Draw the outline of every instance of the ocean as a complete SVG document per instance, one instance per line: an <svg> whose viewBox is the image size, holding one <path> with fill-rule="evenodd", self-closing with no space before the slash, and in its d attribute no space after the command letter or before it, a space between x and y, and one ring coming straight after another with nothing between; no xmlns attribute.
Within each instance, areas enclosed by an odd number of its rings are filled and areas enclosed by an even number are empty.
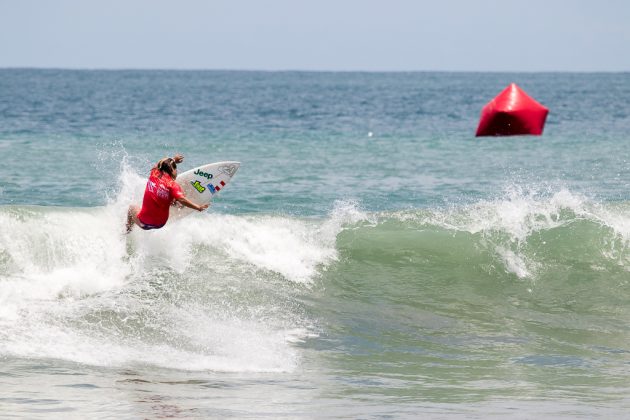
<svg viewBox="0 0 630 420"><path fill-rule="evenodd" d="M629 73L395 73L188 71L128 71L0 69L0 418L363 418L628 418L630 395L630 83ZM162 230L123 232L127 206L140 203L149 170L157 160L177 153L185 155L180 172L212 161L240 160L240 170L208 211L169 223ZM550 110L543 136L474 137L481 108L512 81Z"/></svg>

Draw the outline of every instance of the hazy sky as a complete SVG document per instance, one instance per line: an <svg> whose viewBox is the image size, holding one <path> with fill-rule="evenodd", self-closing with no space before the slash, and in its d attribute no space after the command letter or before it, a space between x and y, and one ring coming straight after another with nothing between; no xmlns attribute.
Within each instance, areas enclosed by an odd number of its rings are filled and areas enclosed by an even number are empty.
<svg viewBox="0 0 630 420"><path fill-rule="evenodd" d="M101 0L0 0L0 67L111 68L310 70L361 70L374 71L443 70L466 71L630 71L630 0L381 0Z"/></svg>

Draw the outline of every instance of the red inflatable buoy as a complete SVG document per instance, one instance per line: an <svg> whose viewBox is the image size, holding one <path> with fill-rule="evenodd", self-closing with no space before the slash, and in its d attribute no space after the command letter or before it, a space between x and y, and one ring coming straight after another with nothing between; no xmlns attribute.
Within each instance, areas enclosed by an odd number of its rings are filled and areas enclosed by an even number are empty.
<svg viewBox="0 0 630 420"><path fill-rule="evenodd" d="M544 126L548 112L548 109L529 96L513 82L491 101L483 107L478 127L476 132L476 136L499 136L522 135L541 135L543 131Z"/></svg>

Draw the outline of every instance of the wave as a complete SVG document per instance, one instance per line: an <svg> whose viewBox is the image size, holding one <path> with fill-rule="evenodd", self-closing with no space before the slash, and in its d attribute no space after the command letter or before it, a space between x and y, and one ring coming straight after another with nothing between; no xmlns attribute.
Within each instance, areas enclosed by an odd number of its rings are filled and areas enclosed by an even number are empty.
<svg viewBox="0 0 630 420"><path fill-rule="evenodd" d="M149 364L167 368L237 372L278 372L294 370L300 358L294 344L316 333L297 296L312 285L320 270L336 260L335 237L355 211L341 205L325 220L292 218L279 215L231 215L212 213L198 214L170 223L162 230L146 232L137 229L127 236L123 232L127 198L139 190L138 185L123 185L118 198L103 208L72 208L21 206L0 207L0 329L0 356L65 359L81 363L110 366ZM138 177L127 177L138 183L143 181Z"/></svg>
<svg viewBox="0 0 630 420"><path fill-rule="evenodd" d="M175 369L241 372L293 371L300 363L299 342L321 333L323 320L358 302L367 310L375 301L408 302L411 296L434 313L456 317L470 316L470 312L452 312L452 308L463 305L502 305L536 301L528 309L543 312L560 307L582 314L592 310L613 311L628 298L630 218L630 203L601 203L563 189L546 193L513 188L497 199L446 208L367 213L351 202L338 203L325 218L301 218L279 214L230 215L211 212L178 220L157 231L122 234L126 204L142 193L142 177L127 174L119 192L108 206L96 208L65 208L22 206L0 206L0 356L55 358L96 365L119 366L146 364Z"/></svg>
<svg viewBox="0 0 630 420"><path fill-rule="evenodd" d="M500 199L444 209L429 209L382 213L377 215L376 222L365 223L359 228L342 234L354 254L369 250L379 258L404 253L416 254L418 257L439 254L443 257L469 265L473 260L492 262L499 271L512 274L521 279L535 279L554 266L571 266L578 262L596 271L616 267L624 270L630 267L630 256L627 250L630 237L630 203L602 204L564 189L548 195L516 188L510 190Z"/></svg>
<svg viewBox="0 0 630 420"><path fill-rule="evenodd" d="M549 193L542 193L512 189L500 198L446 209L421 209L381 213L340 232L337 238L338 262L327 271L327 298L318 300L321 315L335 314L329 324L354 324L355 335L362 338L367 328L376 344L387 346L382 338L397 333L409 340L408 346L432 346L447 332L460 349L480 340L491 346L497 336L521 342L526 337L536 341L559 344L548 347L546 351L564 352L562 345L583 347L584 352L604 344L618 350L624 348L630 316L630 255L628 236L630 203L600 203L564 189ZM428 342L416 343L419 328L432 337ZM370 318L373 324L370 328L361 318Z"/></svg>

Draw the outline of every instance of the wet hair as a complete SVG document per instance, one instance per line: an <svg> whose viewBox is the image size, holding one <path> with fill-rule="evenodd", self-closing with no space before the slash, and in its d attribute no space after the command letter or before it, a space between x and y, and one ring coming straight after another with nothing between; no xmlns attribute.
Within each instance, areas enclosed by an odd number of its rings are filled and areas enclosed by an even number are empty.
<svg viewBox="0 0 630 420"><path fill-rule="evenodd" d="M167 174L172 177L171 178L175 179L174 171L177 169L177 165L173 159L171 158L164 158L157 163L157 169L162 172Z"/></svg>

